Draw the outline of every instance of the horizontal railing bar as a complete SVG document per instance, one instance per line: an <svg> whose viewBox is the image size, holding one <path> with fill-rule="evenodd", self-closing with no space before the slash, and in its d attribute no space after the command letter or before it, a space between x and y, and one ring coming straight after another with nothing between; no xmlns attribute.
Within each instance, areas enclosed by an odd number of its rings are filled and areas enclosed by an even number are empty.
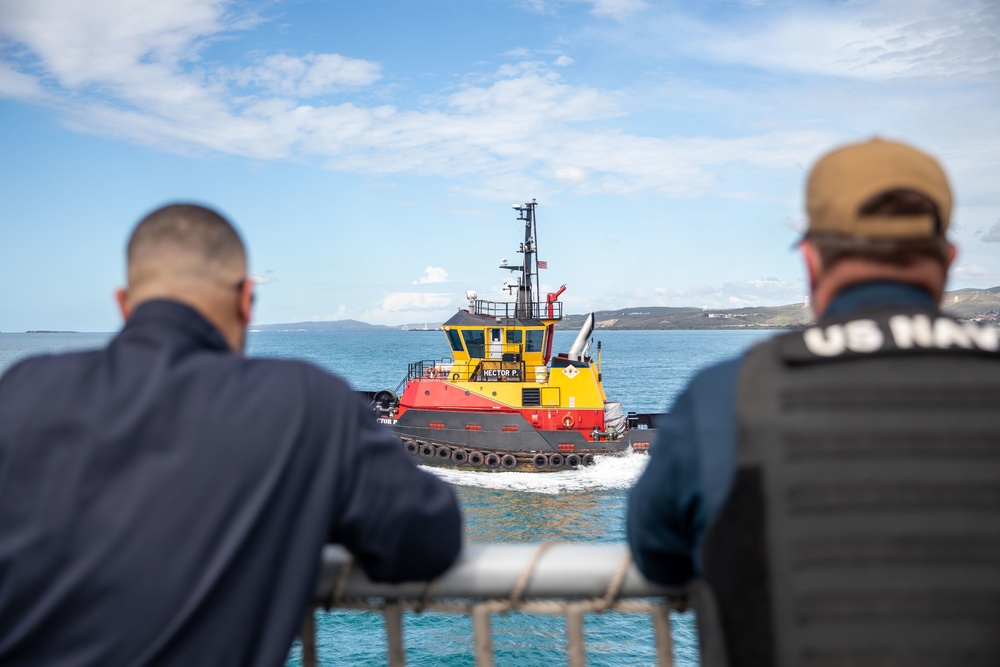
<svg viewBox="0 0 1000 667"><path fill-rule="evenodd" d="M518 543L514 544L466 544L456 564L429 587L428 582L407 582L398 585L371 582L359 567L352 567L343 575L351 560L349 553L341 546L329 545L324 548L322 570L316 593L317 600L330 602L339 588L339 599L379 598L424 600L454 598L493 599L510 595L526 571L533 568L521 595L521 599L540 598L582 599L604 596L609 584L628 557L628 548L625 544L603 543L559 543L543 545ZM684 597L684 589L663 587L648 581L630 564L615 597L666 597L679 599Z"/></svg>

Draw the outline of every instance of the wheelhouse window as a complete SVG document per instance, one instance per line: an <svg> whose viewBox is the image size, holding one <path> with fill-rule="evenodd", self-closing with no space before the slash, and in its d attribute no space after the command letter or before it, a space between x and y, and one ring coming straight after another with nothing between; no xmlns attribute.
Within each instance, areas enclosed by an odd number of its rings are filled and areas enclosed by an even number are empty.
<svg viewBox="0 0 1000 667"><path fill-rule="evenodd" d="M458 352L462 352L464 349L462 343L461 336L458 330L450 329L447 332L450 345L453 351Z"/></svg>
<svg viewBox="0 0 1000 667"><path fill-rule="evenodd" d="M513 344L520 345L522 342L522 331L519 329L508 329L506 332L506 343L508 344L515 345Z"/></svg>
<svg viewBox="0 0 1000 667"><path fill-rule="evenodd" d="M485 334L483 330L479 329L467 329L462 331L462 335L470 358L485 358Z"/></svg>
<svg viewBox="0 0 1000 667"><path fill-rule="evenodd" d="M544 337L544 329L538 329L534 330L526 330L526 343L525 352L539 352L543 351Z"/></svg>

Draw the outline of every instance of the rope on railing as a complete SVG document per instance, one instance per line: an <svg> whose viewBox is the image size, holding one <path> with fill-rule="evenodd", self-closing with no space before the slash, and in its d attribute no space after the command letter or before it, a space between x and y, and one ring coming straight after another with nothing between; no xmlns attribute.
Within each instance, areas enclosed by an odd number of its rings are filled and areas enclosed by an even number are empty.
<svg viewBox="0 0 1000 667"><path fill-rule="evenodd" d="M353 567L353 559L349 559L339 572L332 592L321 604L327 610L334 608L382 612L385 618L389 667L402 667L406 664L402 627L402 614L405 609L419 613L425 610L470 615L473 623L476 667L494 667L494 652L491 623L493 615L514 612L557 615L565 616L567 641L567 659L570 667L584 667L586 663L585 642L583 622L586 613L603 613L610 610L651 615L653 623L657 665L664 667L673 667L673 650L669 614L671 610L684 611L687 603L678 597L672 601L650 602L618 599L632 562L627 550L601 596L578 600L562 599L525 600L525 595L536 573L542 556L557 543L547 542L537 546L508 595L471 602L434 599L439 580L427 583L421 596L393 598L386 597L381 604L358 599L343 599ZM314 612L310 610L302 626L302 663L304 667L317 667L317 661Z"/></svg>

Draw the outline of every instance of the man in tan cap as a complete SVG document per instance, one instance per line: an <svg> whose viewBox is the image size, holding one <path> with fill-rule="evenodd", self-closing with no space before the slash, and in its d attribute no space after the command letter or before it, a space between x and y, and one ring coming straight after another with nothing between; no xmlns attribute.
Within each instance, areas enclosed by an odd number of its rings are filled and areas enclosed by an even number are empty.
<svg viewBox="0 0 1000 667"><path fill-rule="evenodd" d="M688 585L697 608L703 666L779 666L1000 665L1000 330L946 317L937 310L955 250L946 237L952 210L951 190L943 170L933 158L903 143L876 139L836 149L813 167L807 186L808 231L801 243L818 325L773 338L742 357L699 372L664 419L648 467L629 498L628 535L638 567L649 578L668 585Z"/></svg>

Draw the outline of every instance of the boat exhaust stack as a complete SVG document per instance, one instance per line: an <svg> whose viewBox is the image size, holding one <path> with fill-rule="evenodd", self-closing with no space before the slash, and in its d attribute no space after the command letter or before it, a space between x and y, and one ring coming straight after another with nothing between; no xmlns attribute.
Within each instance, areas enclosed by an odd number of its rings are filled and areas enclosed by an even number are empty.
<svg viewBox="0 0 1000 667"><path fill-rule="evenodd" d="M588 339L593 332L595 319L592 312L587 317L568 353L568 357L571 359L581 360L589 347L587 344Z"/></svg>

